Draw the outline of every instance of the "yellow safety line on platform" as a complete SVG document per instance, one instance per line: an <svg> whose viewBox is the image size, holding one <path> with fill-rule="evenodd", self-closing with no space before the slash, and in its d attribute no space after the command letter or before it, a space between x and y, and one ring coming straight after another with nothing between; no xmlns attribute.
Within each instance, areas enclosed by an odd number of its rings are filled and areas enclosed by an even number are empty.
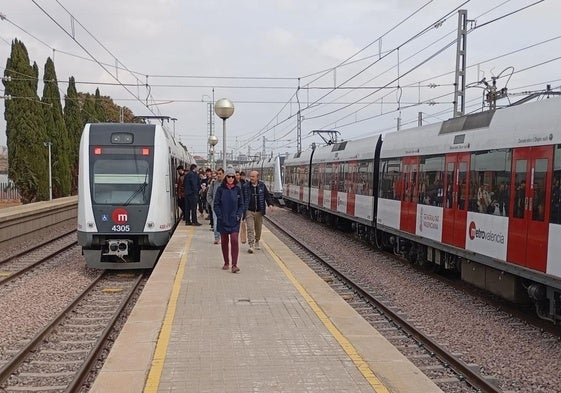
<svg viewBox="0 0 561 393"><path fill-rule="evenodd" d="M158 390L169 343L172 329L174 316L176 312L177 302L180 292L182 279L184 274L187 257L193 235L193 229L188 230L188 237L183 252L173 286L171 295L156 347L153 358L149 374L144 389L144 393L154 393Z"/></svg>
<svg viewBox="0 0 561 393"><path fill-rule="evenodd" d="M306 301L314 312L333 336L339 343L343 349L351 359L361 373L377 393L389 393L389 391L378 378L370 368L368 364L358 353L354 347L349 341L331 321L325 313L306 290L298 281L277 254L265 243L261 240L266 249Z"/></svg>

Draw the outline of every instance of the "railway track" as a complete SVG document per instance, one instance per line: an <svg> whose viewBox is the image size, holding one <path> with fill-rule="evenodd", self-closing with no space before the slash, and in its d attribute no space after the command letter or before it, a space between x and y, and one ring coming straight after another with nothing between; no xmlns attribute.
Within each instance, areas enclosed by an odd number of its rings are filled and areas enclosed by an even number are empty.
<svg viewBox="0 0 561 393"><path fill-rule="evenodd" d="M0 391L9 393L27 391L50 391L73 392L78 391L86 379L101 350L105 347L108 338L118 320L138 289L145 280L144 274L123 274L102 272L83 292L31 339L12 345L0 354Z"/></svg>
<svg viewBox="0 0 561 393"><path fill-rule="evenodd" d="M284 239L287 244L293 244L292 248L315 272L327 282L358 312L370 323L389 341L408 358L444 391L449 392L485 392L494 393L501 392L495 379L481 374L478 366L466 363L438 343L415 326L414 321L407 320L400 311L376 294L376 289L360 282L353 275L343 271L339 271L331 259L316 248L311 247L277 224L270 217L266 215L267 223L273 227L277 235Z"/></svg>
<svg viewBox="0 0 561 393"><path fill-rule="evenodd" d="M6 284L7 282L11 281L54 257L56 255L77 245L76 236L76 230L74 229L58 236L41 242L26 249L18 252L0 261L0 285Z"/></svg>

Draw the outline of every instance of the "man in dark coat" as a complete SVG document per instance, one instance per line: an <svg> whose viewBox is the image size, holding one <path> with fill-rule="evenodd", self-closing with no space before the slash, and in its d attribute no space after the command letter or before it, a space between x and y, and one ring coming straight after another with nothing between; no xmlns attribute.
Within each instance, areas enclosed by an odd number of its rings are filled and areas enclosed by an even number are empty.
<svg viewBox="0 0 561 393"><path fill-rule="evenodd" d="M185 175L184 180L185 211L185 217L186 225L191 225L198 226L202 225L197 221L197 204L199 197L199 193L200 185L198 173L196 172L197 166L196 164L191 164L189 172Z"/></svg>
<svg viewBox="0 0 561 393"><path fill-rule="evenodd" d="M243 194L246 213L247 233L248 244L249 246L248 252L253 254L254 248L259 251L260 247L259 243L262 231L263 215L265 217L267 205L272 209L273 205L273 200L265 184L259 180L259 173L255 170L250 172L250 181L245 183L243 186Z"/></svg>

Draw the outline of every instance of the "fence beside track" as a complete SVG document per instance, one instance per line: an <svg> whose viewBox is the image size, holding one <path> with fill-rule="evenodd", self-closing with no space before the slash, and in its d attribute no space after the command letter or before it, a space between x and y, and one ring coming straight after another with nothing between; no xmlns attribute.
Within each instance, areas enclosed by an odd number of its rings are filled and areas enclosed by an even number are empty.
<svg viewBox="0 0 561 393"><path fill-rule="evenodd" d="M45 201L5 208L0 210L0 244L8 241L12 239L24 236L28 234L68 220L76 220L77 216L77 196L60 198L49 201Z"/></svg>

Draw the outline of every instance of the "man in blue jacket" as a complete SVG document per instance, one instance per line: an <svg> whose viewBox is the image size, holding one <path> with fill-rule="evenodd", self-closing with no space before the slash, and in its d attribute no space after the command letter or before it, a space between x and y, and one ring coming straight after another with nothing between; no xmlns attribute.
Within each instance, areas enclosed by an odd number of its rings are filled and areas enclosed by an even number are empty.
<svg viewBox="0 0 561 393"><path fill-rule="evenodd" d="M186 225L191 225L198 226L202 225L197 221L197 204L199 197L200 182L198 174L196 170L198 165L191 163L189 172L185 175L184 180L185 211L185 217Z"/></svg>
<svg viewBox="0 0 561 393"><path fill-rule="evenodd" d="M249 176L251 181L243 183L243 193L246 213L247 235L248 243L249 247L248 252L253 253L254 249L259 250L260 246L259 242L261 237L262 230L263 216L265 216L267 207L273 208L273 200L265 184L259 180L259 173L256 171L251 171Z"/></svg>

